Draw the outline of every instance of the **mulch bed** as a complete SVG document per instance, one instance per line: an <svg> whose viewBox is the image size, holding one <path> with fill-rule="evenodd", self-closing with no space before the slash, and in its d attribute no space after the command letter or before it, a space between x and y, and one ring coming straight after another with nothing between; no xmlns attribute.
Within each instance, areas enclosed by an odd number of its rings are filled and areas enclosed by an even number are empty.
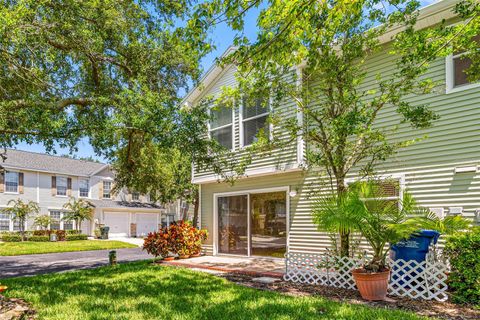
<svg viewBox="0 0 480 320"><path fill-rule="evenodd" d="M7 298L0 294L0 320L30 320L35 319L35 310L31 308L31 307L28 303L21 299Z"/></svg>
<svg viewBox="0 0 480 320"><path fill-rule="evenodd" d="M334 301L366 305L386 309L397 309L412 312L422 316L434 317L451 320L476 319L480 319L480 310L454 304L450 302L442 302L421 300L417 300L401 297L389 297L393 300L390 302L383 301L379 302L369 302L362 299L357 290L351 290L317 285L299 284L281 280L272 284L265 284L252 281L252 276L233 273L218 275L228 280L244 286L265 290L274 291L294 296L319 296L327 298Z"/></svg>

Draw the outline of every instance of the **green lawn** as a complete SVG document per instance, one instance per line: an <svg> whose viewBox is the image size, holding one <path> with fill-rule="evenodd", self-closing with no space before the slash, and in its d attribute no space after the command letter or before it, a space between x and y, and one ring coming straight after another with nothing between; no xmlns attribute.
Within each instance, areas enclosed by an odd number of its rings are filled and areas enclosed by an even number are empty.
<svg viewBox="0 0 480 320"><path fill-rule="evenodd" d="M108 249L129 248L137 247L137 246L127 243L119 241L109 241L87 240L80 240L76 241L48 242L10 242L0 243L0 256L10 256L32 254L50 253L79 251L96 250Z"/></svg>
<svg viewBox="0 0 480 320"><path fill-rule="evenodd" d="M253 289L237 285L220 278L207 274L184 269L154 265L147 261L119 265L115 267L103 267L96 269L29 277L8 279L0 281L11 288L5 292L8 297L22 298L32 303L39 313L39 319L97 319L213 319L354 319L385 319L394 320L423 319L410 313L372 308L360 305L344 304L314 297L293 297L272 292Z"/></svg>

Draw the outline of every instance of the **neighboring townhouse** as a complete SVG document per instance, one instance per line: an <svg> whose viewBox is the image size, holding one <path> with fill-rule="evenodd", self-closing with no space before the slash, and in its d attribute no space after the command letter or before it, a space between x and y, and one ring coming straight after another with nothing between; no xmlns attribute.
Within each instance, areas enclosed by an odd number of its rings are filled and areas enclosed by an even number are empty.
<svg viewBox="0 0 480 320"><path fill-rule="evenodd" d="M314 200L312 191L325 185L325 181L304 169L305 143L300 137L289 145L268 155L258 155L246 170L244 177L237 180L234 185L219 181L220 177L207 170L193 170L193 182L200 186L200 215L201 227L208 229L210 236L204 247L209 254L231 254L247 256L283 256L284 251L301 252L321 252L333 245L328 234L318 231L312 220L311 211ZM390 179L389 197L393 202L400 197L406 187L421 206L427 207L441 217L448 215L462 215L476 222L480 206L480 83L469 83L462 68L462 62L456 55L435 60L426 76L439 83L434 92L430 94L405 98L415 103L427 103L440 117L431 128L416 130L401 124L397 134L399 139L427 138L404 149L377 168L378 174ZM259 128L265 128L278 137L285 136L285 130L280 126L266 125L266 119L272 111L253 106L247 107L240 102L232 109L213 110L216 120L209 124L209 136L227 148L233 150L238 157L242 156L244 147L252 143ZM188 93L184 100L185 104L195 106L205 97L218 95L224 86L235 86L235 67L214 65L204 76L200 86ZM422 9L419 20L421 27L427 27L445 19L454 19L453 7L457 1L444 0ZM372 57L369 62L372 83L374 73L389 74L395 67L386 51ZM274 111L282 120L294 116L300 124L304 120L293 101L286 101ZM378 125L387 126L398 125L400 121L393 110L386 110L378 118ZM348 178L351 182L357 178L353 171Z"/></svg>
<svg viewBox="0 0 480 320"><path fill-rule="evenodd" d="M93 235L95 229L101 225L110 226L110 235L114 237L123 236L143 236L150 232L157 230L159 226L168 224L179 218L180 206L177 202L170 205L164 206L149 202L149 196L123 190L113 194L114 180L114 174L108 164L93 162L18 150L8 149L6 153L7 160L0 164L4 169L0 174L0 208L7 206L9 201L13 199L38 202L40 209L40 214L48 214L58 222L49 228L66 230L75 228L74 221L63 221L64 204L68 202L70 197L82 198L91 202L94 206L94 220L82 222L81 230L86 234ZM0 232L18 230L18 224L6 214L0 212ZM35 228L32 216L27 222L27 231Z"/></svg>

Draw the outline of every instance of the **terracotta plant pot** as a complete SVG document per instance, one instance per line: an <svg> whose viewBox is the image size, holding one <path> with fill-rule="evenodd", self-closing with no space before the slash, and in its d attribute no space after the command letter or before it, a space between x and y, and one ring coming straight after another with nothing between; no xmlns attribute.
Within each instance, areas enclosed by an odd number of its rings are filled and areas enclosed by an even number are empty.
<svg viewBox="0 0 480 320"><path fill-rule="evenodd" d="M180 255L179 258L182 259L187 259L191 256L187 255Z"/></svg>
<svg viewBox="0 0 480 320"><path fill-rule="evenodd" d="M387 293L390 270L374 273L370 273L363 269L356 269L351 272L356 283L358 289L363 299L371 301L376 301L385 300Z"/></svg>
<svg viewBox="0 0 480 320"><path fill-rule="evenodd" d="M200 253L197 253L190 255L190 257L199 257L202 255Z"/></svg>
<svg viewBox="0 0 480 320"><path fill-rule="evenodd" d="M172 261L176 258L172 256L166 256L168 257L164 257L163 260L164 261Z"/></svg>

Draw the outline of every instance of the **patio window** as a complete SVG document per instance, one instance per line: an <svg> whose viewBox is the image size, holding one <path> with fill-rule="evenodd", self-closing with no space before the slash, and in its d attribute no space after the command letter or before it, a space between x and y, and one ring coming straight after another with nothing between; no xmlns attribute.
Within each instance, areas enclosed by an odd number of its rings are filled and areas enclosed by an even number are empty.
<svg viewBox="0 0 480 320"><path fill-rule="evenodd" d="M60 229L61 217L61 211L50 211L50 217L52 218L52 222L50 225L50 229L53 230L58 230Z"/></svg>
<svg viewBox="0 0 480 320"><path fill-rule="evenodd" d="M210 138L215 140L222 146L227 149L233 149L233 141L232 143L233 135L232 110L233 109L221 106L213 108L210 111L212 118L209 124L209 134Z"/></svg>
<svg viewBox="0 0 480 320"><path fill-rule="evenodd" d="M132 195L132 201L139 201L140 197L140 194L137 192L133 192Z"/></svg>
<svg viewBox="0 0 480 320"><path fill-rule="evenodd" d="M103 181L103 193L102 197L106 199L110 199L111 197L111 189L112 185L111 181Z"/></svg>
<svg viewBox="0 0 480 320"><path fill-rule="evenodd" d="M257 141L259 132L263 130L265 134L269 135L269 125L267 120L269 113L269 109L268 105L266 101L262 99L255 99L251 101L248 99L244 99L242 107L242 126L243 132L241 144L243 146L247 146Z"/></svg>
<svg viewBox="0 0 480 320"><path fill-rule="evenodd" d="M18 193L19 179L19 173L17 172L6 171L5 174L5 191L8 192L14 193Z"/></svg>
<svg viewBox="0 0 480 320"><path fill-rule="evenodd" d="M56 187L57 193L56 191L57 196L66 196L67 194L67 177L56 176Z"/></svg>
<svg viewBox="0 0 480 320"><path fill-rule="evenodd" d="M89 180L87 179L80 179L79 182L79 196L82 197L89 197Z"/></svg>
<svg viewBox="0 0 480 320"><path fill-rule="evenodd" d="M447 92L454 92L467 89L474 87L480 86L480 82L474 82L470 81L469 77L466 71L469 69L472 64L472 60L467 56L468 52L462 51L458 51L447 57L446 69L447 71L446 79L447 87ZM472 39L473 41L480 42L480 34Z"/></svg>
<svg viewBox="0 0 480 320"><path fill-rule="evenodd" d="M50 216L53 220L53 221L50 225L50 229L53 230L73 230L74 228L74 223L73 221L69 221L63 220L64 218L64 212L63 212L59 210L53 210L49 212Z"/></svg>
<svg viewBox="0 0 480 320"><path fill-rule="evenodd" d="M10 231L10 225L11 223L10 214L6 213L1 213L0 211L0 231Z"/></svg>

